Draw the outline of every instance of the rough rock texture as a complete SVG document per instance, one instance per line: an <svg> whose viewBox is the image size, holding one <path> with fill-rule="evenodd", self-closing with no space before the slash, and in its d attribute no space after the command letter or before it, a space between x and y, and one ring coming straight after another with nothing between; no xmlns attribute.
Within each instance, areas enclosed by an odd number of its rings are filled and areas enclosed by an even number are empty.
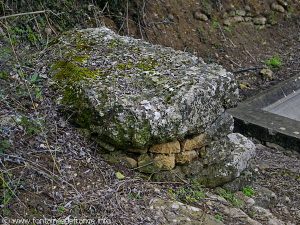
<svg viewBox="0 0 300 225"><path fill-rule="evenodd" d="M206 149L206 153L205 157L199 159L194 161L189 164L177 167L172 172L166 171L155 175L153 179L162 180L179 181L183 179L190 178L204 184L208 186L214 187L232 180L235 178L240 176L241 172L247 168L250 159L255 156L255 151L256 147L252 142L240 134L232 133L218 141L213 141Z"/></svg>
<svg viewBox="0 0 300 225"><path fill-rule="evenodd" d="M146 42L127 37L119 36L107 28L97 28L73 32L62 37L52 50L59 55L57 50L60 49L63 60L57 59L53 67L54 77L65 89L61 102L73 110L78 123L89 128L98 135L101 140L108 144L121 148L145 148L154 144L167 142L177 139L182 139L187 136L201 133L223 114L224 109L236 104L238 93L237 86L231 73L226 72L221 66L213 64L205 64L203 60L188 53L150 44Z"/></svg>
<svg viewBox="0 0 300 225"><path fill-rule="evenodd" d="M204 212L202 209L187 205L177 201L173 201L160 199L154 199L151 203L150 208L154 213L155 217L160 218L161 224L166 224L179 225L183 224L190 225L202 225L200 224L207 225L220 225L224 224L220 221L217 221L214 217Z"/></svg>
<svg viewBox="0 0 300 225"><path fill-rule="evenodd" d="M242 171L247 167L248 162L255 152L255 146L246 138L239 134L232 134L233 128L233 118L224 111L237 103L238 91L236 83L231 73L226 72L221 66L204 63L202 59L185 52L178 51L131 38L119 36L107 28L98 28L71 32L61 37L51 49L49 54L62 56L55 59L52 65L53 79L57 83L62 95L59 101L66 111L71 111L74 121L81 126L90 130L100 146L110 151L123 150L130 153L129 167L136 168L141 172L152 174L155 179L175 180L179 179L192 178L208 186L215 186L229 181L239 176Z"/></svg>
<svg viewBox="0 0 300 225"><path fill-rule="evenodd" d="M175 141L173 142L165 143L154 145L151 147L150 147L149 151L155 153L169 154L174 153L179 153L180 151L180 145L179 141Z"/></svg>
<svg viewBox="0 0 300 225"><path fill-rule="evenodd" d="M176 163L179 164L184 164L189 163L198 157L198 153L197 152L193 150L194 151L181 152L183 153L176 154Z"/></svg>
<svg viewBox="0 0 300 225"><path fill-rule="evenodd" d="M186 139L183 143L182 146L182 150L185 151L190 151L204 147L207 144L205 143L207 138L206 139L206 135L202 134L198 135L197 136L190 139Z"/></svg>

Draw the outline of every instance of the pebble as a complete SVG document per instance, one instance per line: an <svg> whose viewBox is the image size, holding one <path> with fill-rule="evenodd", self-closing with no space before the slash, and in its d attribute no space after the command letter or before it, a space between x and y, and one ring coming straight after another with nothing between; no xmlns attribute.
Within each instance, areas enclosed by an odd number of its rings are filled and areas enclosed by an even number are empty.
<svg viewBox="0 0 300 225"><path fill-rule="evenodd" d="M267 21L268 20L264 17L260 16L261 17L257 17L253 19L253 23L256 25L265 25Z"/></svg>
<svg viewBox="0 0 300 225"><path fill-rule="evenodd" d="M175 204L172 204L171 208L172 206L172 209L176 210L179 209L179 204L173 203Z"/></svg>
<svg viewBox="0 0 300 225"><path fill-rule="evenodd" d="M208 19L207 15L204 14L198 11L197 10L194 14L194 18L198 20L204 21L208 21Z"/></svg>
<svg viewBox="0 0 300 225"><path fill-rule="evenodd" d="M125 160L127 164L130 168L136 168L138 163L137 162L135 159L129 157L125 157Z"/></svg>
<svg viewBox="0 0 300 225"><path fill-rule="evenodd" d="M244 10L236 10L236 15L239 16L243 16L241 17L246 16L246 11Z"/></svg>
<svg viewBox="0 0 300 225"><path fill-rule="evenodd" d="M272 70L268 69L269 68L265 68L261 70L260 73L263 77L269 80L272 80L273 78L273 74Z"/></svg>
<svg viewBox="0 0 300 225"><path fill-rule="evenodd" d="M283 6L276 3L274 3L271 5L271 9L277 12L284 13L285 11L284 7Z"/></svg>
<svg viewBox="0 0 300 225"><path fill-rule="evenodd" d="M284 200L286 203L290 203L291 201L291 200L287 195L286 197L285 195Z"/></svg>
<svg viewBox="0 0 300 225"><path fill-rule="evenodd" d="M255 200L253 198L249 198L246 202L247 205L251 207L252 206L255 204Z"/></svg>
<svg viewBox="0 0 300 225"><path fill-rule="evenodd" d="M251 8L248 4L247 6L246 4L245 9L247 12L251 11Z"/></svg>
<svg viewBox="0 0 300 225"><path fill-rule="evenodd" d="M169 14L168 17L169 20L173 22L175 19L174 15L173 14Z"/></svg>

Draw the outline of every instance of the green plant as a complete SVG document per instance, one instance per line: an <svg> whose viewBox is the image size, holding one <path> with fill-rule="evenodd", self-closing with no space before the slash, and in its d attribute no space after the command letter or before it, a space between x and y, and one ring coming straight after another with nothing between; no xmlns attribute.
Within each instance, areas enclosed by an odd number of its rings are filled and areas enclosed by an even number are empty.
<svg viewBox="0 0 300 225"><path fill-rule="evenodd" d="M213 19L212 23L212 27L215 29L219 28L220 24L217 20Z"/></svg>
<svg viewBox="0 0 300 225"><path fill-rule="evenodd" d="M220 222L223 221L223 216L221 214L217 214L214 216L216 220Z"/></svg>
<svg viewBox="0 0 300 225"><path fill-rule="evenodd" d="M23 115L19 121L19 124L24 127L25 130L27 134L32 135L38 134L39 133L41 129L40 128L40 122L33 120L30 119L24 116Z"/></svg>
<svg viewBox="0 0 300 225"><path fill-rule="evenodd" d="M5 139L6 140L1 140L0 143L0 154L5 152L11 145L10 146L9 140Z"/></svg>
<svg viewBox="0 0 300 225"><path fill-rule="evenodd" d="M61 206L58 206L57 211L60 213L64 213L66 209L65 208L62 204Z"/></svg>
<svg viewBox="0 0 300 225"><path fill-rule="evenodd" d="M235 196L235 194L229 191L222 188L221 188L217 190L218 194L224 198L228 201L235 207L242 207L244 204L244 202Z"/></svg>
<svg viewBox="0 0 300 225"><path fill-rule="evenodd" d="M270 58L271 59L266 60L265 64L270 68L277 69L281 67L283 63L282 62L281 58L277 55L274 56Z"/></svg>
<svg viewBox="0 0 300 225"><path fill-rule="evenodd" d="M34 89L34 93L35 99L39 100L40 102L43 98L42 93L42 91L40 87L35 87Z"/></svg>
<svg viewBox="0 0 300 225"><path fill-rule="evenodd" d="M5 208L6 208L12 199L14 194L14 193L10 186L9 187L9 183L5 180L4 175L3 173L0 173L0 189L2 193L1 192L0 198L0 202L4 209ZM10 174L9 176L11 176Z"/></svg>
<svg viewBox="0 0 300 225"><path fill-rule="evenodd" d="M277 21L278 19L275 12L273 11L272 11L269 16L268 19L269 23L273 25L277 24L279 22Z"/></svg>
<svg viewBox="0 0 300 225"><path fill-rule="evenodd" d="M0 71L0 79L4 79L5 80L9 78L7 77L9 77L7 72L3 71Z"/></svg>
<svg viewBox="0 0 300 225"><path fill-rule="evenodd" d="M139 193L132 192L128 194L128 198L132 200L137 200L142 199L142 197L140 193L138 192Z"/></svg>
<svg viewBox="0 0 300 225"><path fill-rule="evenodd" d="M36 73L32 74L29 79L29 80L31 84L35 84L35 83L39 82L40 78L38 74Z"/></svg>
<svg viewBox="0 0 300 225"><path fill-rule="evenodd" d="M231 33L232 32L232 28L228 26L225 26L224 29L226 32Z"/></svg>
<svg viewBox="0 0 300 225"><path fill-rule="evenodd" d="M247 186L243 188L242 191L244 195L248 197L252 197L255 193L254 189L251 187Z"/></svg>
<svg viewBox="0 0 300 225"><path fill-rule="evenodd" d="M171 197L178 200L188 203L193 203L198 201L204 198L205 196L205 194L203 190L202 189L201 185L195 182L192 182L191 185L183 187L181 187L175 190L173 189L169 189L168 191Z"/></svg>
<svg viewBox="0 0 300 225"><path fill-rule="evenodd" d="M197 34L201 42L206 43L208 42L209 38L207 34L207 31L201 26L197 28Z"/></svg>

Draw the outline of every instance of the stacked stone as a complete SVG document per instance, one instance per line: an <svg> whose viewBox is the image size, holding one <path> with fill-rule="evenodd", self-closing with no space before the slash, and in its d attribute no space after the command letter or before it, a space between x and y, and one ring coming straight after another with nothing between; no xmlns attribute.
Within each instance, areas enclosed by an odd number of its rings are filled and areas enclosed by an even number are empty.
<svg viewBox="0 0 300 225"><path fill-rule="evenodd" d="M233 9L228 12L225 13L224 18L224 25L229 26L239 23L244 22L249 23L253 23L254 25L261 26L265 26L268 22L272 24L274 21L271 20L275 19L271 17L269 21L268 21L267 17L265 17L266 14L277 13L285 13L288 6L288 2L281 0L280 1L274 2L270 5L270 12L266 13L262 13L253 11L252 10L250 6L246 6L245 9Z"/></svg>
<svg viewBox="0 0 300 225"><path fill-rule="evenodd" d="M189 163L204 154L205 150L206 140L206 134L201 134L189 139L183 140L185 141L179 142L178 140L171 142L154 145L148 149L144 150L128 150L134 153L138 152L142 153L138 158L138 166L141 172L151 173L156 172L162 170L171 170L175 168L175 165L183 165Z"/></svg>

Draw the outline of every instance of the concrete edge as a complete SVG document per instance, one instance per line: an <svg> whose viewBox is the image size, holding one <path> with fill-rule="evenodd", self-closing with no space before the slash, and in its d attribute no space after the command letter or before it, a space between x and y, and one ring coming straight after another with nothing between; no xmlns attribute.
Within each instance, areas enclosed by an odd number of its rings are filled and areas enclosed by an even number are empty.
<svg viewBox="0 0 300 225"><path fill-rule="evenodd" d="M227 112L233 116L235 120L235 132L238 132L248 136L254 137L264 142L273 142L290 149L296 150L300 152L300 122L262 110L263 108L292 93L300 88L300 76L296 76L275 86L268 91L258 95L238 105L238 107L227 110Z"/></svg>

